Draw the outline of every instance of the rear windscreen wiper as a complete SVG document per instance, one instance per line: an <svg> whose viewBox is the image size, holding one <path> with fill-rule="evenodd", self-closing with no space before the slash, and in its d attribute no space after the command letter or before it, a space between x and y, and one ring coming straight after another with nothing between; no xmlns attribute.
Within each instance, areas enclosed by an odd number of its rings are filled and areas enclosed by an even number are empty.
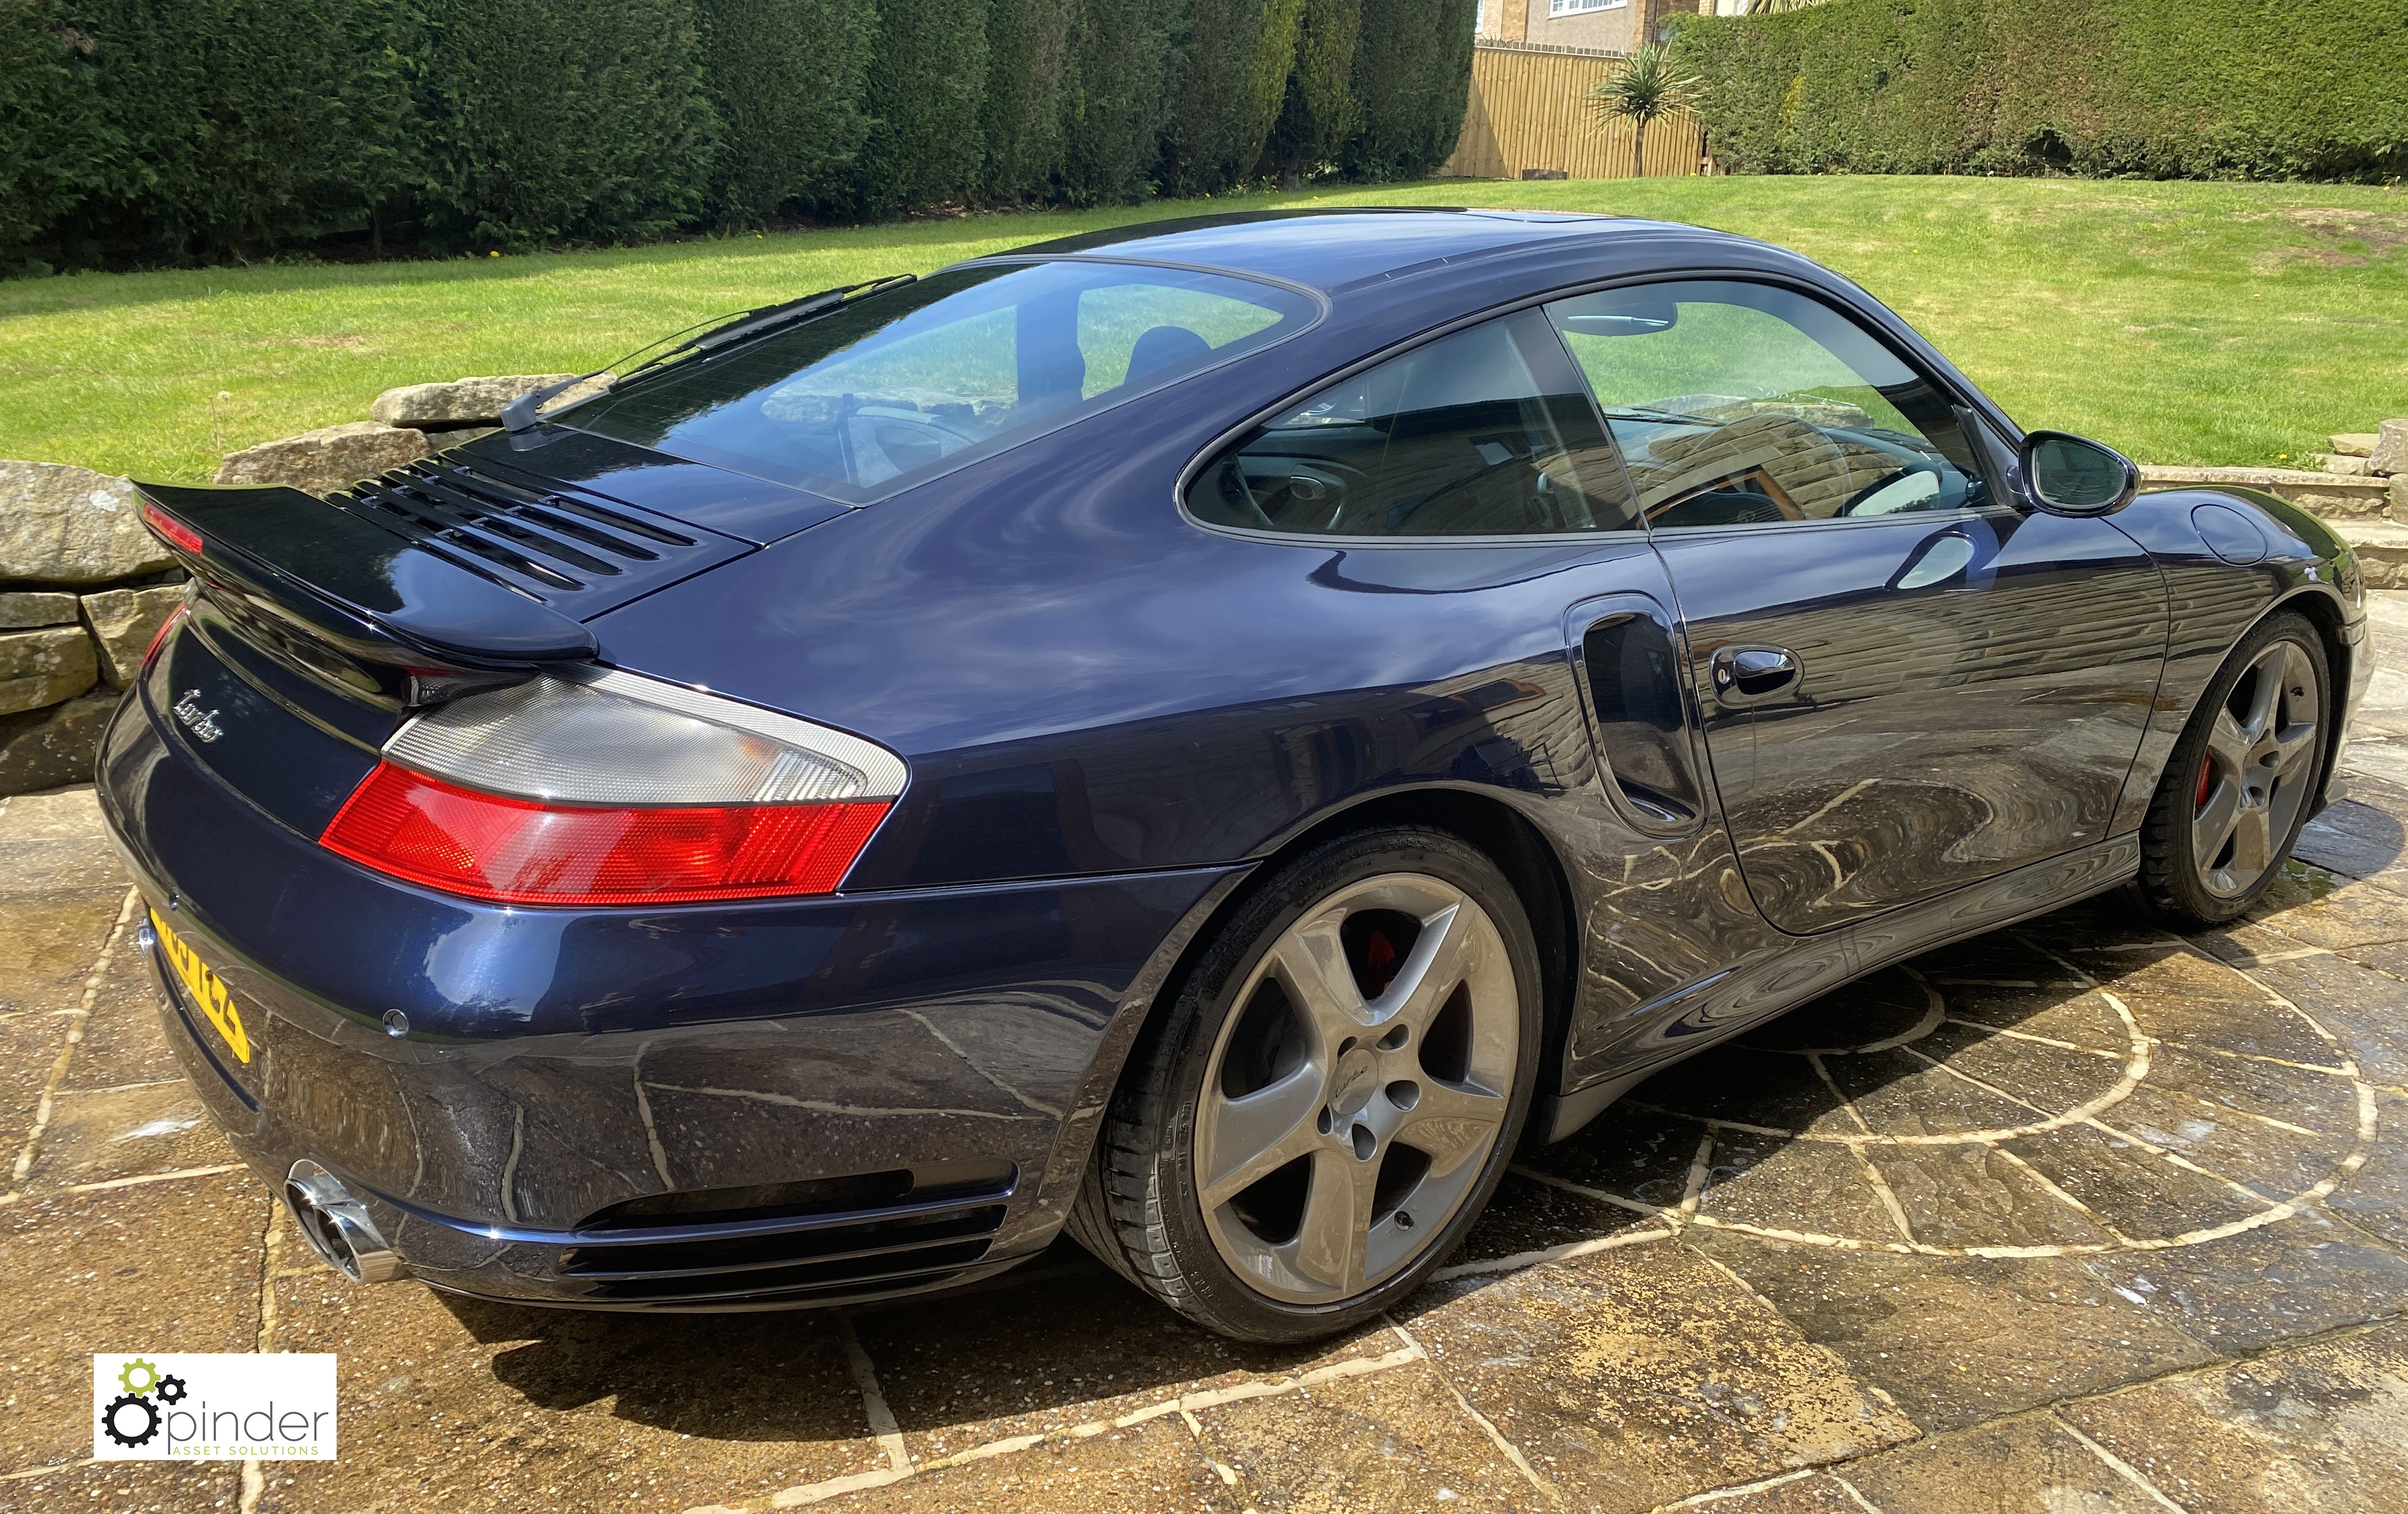
<svg viewBox="0 0 2408 1514"><path fill-rule="evenodd" d="M716 327L646 363L644 368L654 365L683 350L711 350L815 317L842 305L854 294L914 281L917 276L905 274L842 287L750 312L731 324Z"/></svg>
<svg viewBox="0 0 2408 1514"><path fill-rule="evenodd" d="M806 321L838 307L853 295L916 281L916 275L905 274L838 287L790 301L714 319L701 334L663 350L618 375L611 389L689 351L710 351ZM507 405L501 417L505 429L514 435L531 430L538 424L540 407L561 393L614 369L626 361L625 356L612 364L532 391Z"/></svg>

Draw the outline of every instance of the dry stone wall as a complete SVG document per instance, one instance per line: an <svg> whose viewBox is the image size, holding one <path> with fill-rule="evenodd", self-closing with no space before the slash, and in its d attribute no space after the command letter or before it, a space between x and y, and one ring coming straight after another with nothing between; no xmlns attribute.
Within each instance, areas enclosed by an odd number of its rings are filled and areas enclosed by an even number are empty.
<svg viewBox="0 0 2408 1514"><path fill-rule="evenodd" d="M180 600L184 590L171 556L141 524L136 495L125 479L59 464L0 461L0 795L26 792L89 779L101 732L155 631Z"/></svg>

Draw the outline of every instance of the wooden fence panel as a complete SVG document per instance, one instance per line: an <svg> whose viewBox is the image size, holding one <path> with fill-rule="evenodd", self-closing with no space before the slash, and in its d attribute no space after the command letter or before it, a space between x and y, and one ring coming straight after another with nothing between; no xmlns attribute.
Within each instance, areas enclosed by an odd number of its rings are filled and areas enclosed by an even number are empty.
<svg viewBox="0 0 2408 1514"><path fill-rule="evenodd" d="M1625 60L1617 54L1482 42L1476 45L1466 123L1455 153L1438 171L1440 176L1518 179L1525 169L1561 170L1573 179L1632 176L1633 129L1627 120L1604 121L1587 101L1590 87L1620 71ZM1684 109L1652 122L1645 136L1645 175L1652 176L1697 175L1703 153L1703 128Z"/></svg>

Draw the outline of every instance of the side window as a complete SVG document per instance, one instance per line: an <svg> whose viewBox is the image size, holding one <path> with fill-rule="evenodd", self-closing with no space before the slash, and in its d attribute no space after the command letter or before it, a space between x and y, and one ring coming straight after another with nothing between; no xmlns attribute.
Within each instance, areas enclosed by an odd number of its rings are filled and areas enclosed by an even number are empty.
<svg viewBox="0 0 2408 1514"><path fill-rule="evenodd" d="M1191 514L1208 523L1306 536L1422 538L1545 535L1621 530L1635 525L1606 433L1543 313L1531 309L1433 341L1331 386L1254 431L1196 477L1186 498Z"/></svg>
<svg viewBox="0 0 2408 1514"><path fill-rule="evenodd" d="M1640 508L1652 527L1726 526L1952 510L1987 504L1989 493L1950 401L1849 319L1820 303L1784 290L1738 281L1698 280L1641 286L1557 302L1547 310L1586 379L1621 451Z"/></svg>

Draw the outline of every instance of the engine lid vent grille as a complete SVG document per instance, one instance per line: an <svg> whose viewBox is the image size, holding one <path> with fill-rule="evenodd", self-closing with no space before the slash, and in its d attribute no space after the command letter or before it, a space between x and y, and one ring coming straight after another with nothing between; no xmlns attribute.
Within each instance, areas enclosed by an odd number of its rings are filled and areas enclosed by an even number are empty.
<svg viewBox="0 0 2408 1514"><path fill-rule="evenodd" d="M580 618L594 616L751 550L748 544L626 507L561 491L541 492L508 482L472 468L433 460L415 463L327 497L331 504L374 522L454 564Z"/></svg>

